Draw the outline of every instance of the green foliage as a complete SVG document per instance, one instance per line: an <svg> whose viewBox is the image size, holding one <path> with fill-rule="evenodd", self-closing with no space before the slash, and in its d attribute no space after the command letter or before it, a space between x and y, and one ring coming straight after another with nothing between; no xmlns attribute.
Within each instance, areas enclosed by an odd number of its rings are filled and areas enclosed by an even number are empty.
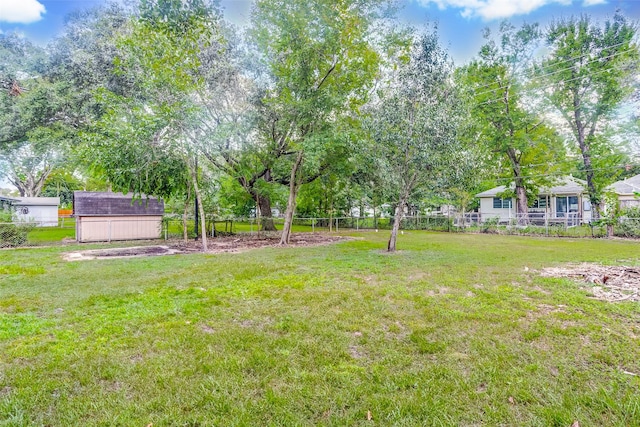
<svg viewBox="0 0 640 427"><path fill-rule="evenodd" d="M522 197L520 205L526 209L527 196L537 195L538 188L553 182L553 177L561 174L564 164L557 160L566 157L563 143L554 130L546 124L542 118L526 106L528 100L523 89L528 82L523 80L522 72L527 70L527 66L541 36L537 25L524 24L519 30L504 21L500 28L499 43L492 39L489 30L485 32L486 44L481 47L478 58L457 73L468 94L473 121L468 137L479 143L481 168L487 171L495 170L497 177L512 180L516 187L523 190L513 196Z"/></svg>
<svg viewBox="0 0 640 427"><path fill-rule="evenodd" d="M457 134L462 118L459 99L451 82L452 65L446 53L438 44L436 32L423 36L415 43L408 63L398 65L398 72L391 84L380 91L380 101L370 110L367 128L370 133L372 145L366 151L375 154L379 174L393 193L392 200L405 204L416 189L427 187L442 189L455 182L456 176L462 172L464 151Z"/></svg>
<svg viewBox="0 0 640 427"><path fill-rule="evenodd" d="M640 238L640 207L630 207L621 210L619 216L619 221L616 225L615 231L616 235L620 235L624 237Z"/></svg>
<svg viewBox="0 0 640 427"><path fill-rule="evenodd" d="M212 14L204 11L205 2L145 1L141 6L141 17L130 23L128 32L118 36L115 42L117 54L114 59L114 75L130 82L131 91L123 95L109 90L97 91L99 104L107 106L104 113L85 136L84 157L90 159L94 173L106 175L116 190L167 197L184 193L190 174L188 165L195 160L197 149L192 142L192 124L200 109L194 102L194 95L204 84L200 74L202 64L199 55L203 46L208 44L215 35L215 21Z"/></svg>
<svg viewBox="0 0 640 427"><path fill-rule="evenodd" d="M598 151L603 152L608 150L597 145L611 145L611 141L602 138L602 130L614 116L616 110L620 104L632 91L633 80L632 76L637 70L638 48L634 41L637 28L617 11L613 17L601 24L593 23L587 15L557 21L550 26L546 35L551 54L542 62L538 72L538 77L543 84L552 90L544 91L553 109L561 114L571 131L575 146L582 158L591 202L597 216L603 188L608 184L605 177L598 175L593 161ZM596 169L613 166L614 162L608 162Z"/></svg>
<svg viewBox="0 0 640 427"><path fill-rule="evenodd" d="M0 209L0 248L15 247L24 245L27 241L27 235L33 228L33 224L14 222L15 218L10 210Z"/></svg>

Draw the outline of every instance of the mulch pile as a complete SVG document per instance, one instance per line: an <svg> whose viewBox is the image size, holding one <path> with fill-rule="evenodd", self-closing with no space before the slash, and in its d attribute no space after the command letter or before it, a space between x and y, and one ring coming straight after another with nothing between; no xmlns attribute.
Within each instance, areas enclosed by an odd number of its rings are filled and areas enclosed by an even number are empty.
<svg viewBox="0 0 640 427"><path fill-rule="evenodd" d="M571 278L590 285L589 289L595 298L611 302L626 301L640 301L640 267L616 266L608 266L583 263L585 264L571 265L564 267L544 268L540 274L544 277L552 277Z"/></svg>

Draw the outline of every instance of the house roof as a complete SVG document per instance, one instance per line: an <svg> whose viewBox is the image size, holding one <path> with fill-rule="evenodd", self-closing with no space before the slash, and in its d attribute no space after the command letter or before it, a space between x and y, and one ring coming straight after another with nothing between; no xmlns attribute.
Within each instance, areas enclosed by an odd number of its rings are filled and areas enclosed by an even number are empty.
<svg viewBox="0 0 640 427"><path fill-rule="evenodd" d="M123 193L75 191L73 204L74 208L74 215L79 216L121 216L125 215L130 216L147 216L151 215L155 216L164 214L164 206L163 201L153 197L143 195L139 198L134 199L132 194L124 195Z"/></svg>
<svg viewBox="0 0 640 427"><path fill-rule="evenodd" d="M585 193L586 181L569 176L567 177L563 177L558 180L556 184L550 187L540 189L539 194L544 195L579 194ZM509 189L513 190L515 184L511 183L508 188L505 186L498 186L475 195L479 198L495 197Z"/></svg>
<svg viewBox="0 0 640 427"><path fill-rule="evenodd" d="M60 202L60 197L14 197L0 196L0 200L9 202L11 204L17 206L59 206Z"/></svg>
<svg viewBox="0 0 640 427"><path fill-rule="evenodd" d="M613 191L619 195L632 195L637 192L640 192L640 174L614 183L606 188Z"/></svg>

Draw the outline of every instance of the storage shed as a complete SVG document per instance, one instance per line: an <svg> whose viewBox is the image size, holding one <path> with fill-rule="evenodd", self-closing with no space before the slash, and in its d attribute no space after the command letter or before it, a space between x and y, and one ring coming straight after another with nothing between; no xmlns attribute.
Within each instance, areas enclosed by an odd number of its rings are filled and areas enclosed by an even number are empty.
<svg viewBox="0 0 640 427"><path fill-rule="evenodd" d="M0 196L0 208L8 208L14 211L15 220L22 222L33 223L40 227L54 227L58 225L58 208L60 201L60 197L14 197Z"/></svg>
<svg viewBox="0 0 640 427"><path fill-rule="evenodd" d="M75 191L74 196L74 216L76 220L76 238L78 242L88 242L122 240L155 239L161 237L162 219L164 212L164 205L162 200L142 195L141 198L134 199L133 195L125 195L121 193Z"/></svg>

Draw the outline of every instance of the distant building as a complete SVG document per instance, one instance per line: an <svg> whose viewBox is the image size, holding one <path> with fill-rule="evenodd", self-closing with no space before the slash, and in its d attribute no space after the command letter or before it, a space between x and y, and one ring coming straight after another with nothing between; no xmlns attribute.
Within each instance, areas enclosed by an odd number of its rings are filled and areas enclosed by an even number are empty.
<svg viewBox="0 0 640 427"><path fill-rule="evenodd" d="M164 212L164 205L162 200L142 195L140 199L134 199L132 195L125 195L121 193L75 191L74 196L74 216L76 220L76 238L78 242L88 242L122 240L155 239L161 237L162 219Z"/></svg>
<svg viewBox="0 0 640 427"><path fill-rule="evenodd" d="M539 220L567 221L574 225L590 222L591 218L591 206L586 189L586 182L570 176L562 178L556 185L540 190L537 198L527 212L530 219L534 221ZM496 187L476 195L480 200L480 206L479 210L482 222L492 218L497 218L501 222L507 222L517 218L516 211L516 198L502 196L506 192L514 188L512 183L509 188L505 186Z"/></svg>
<svg viewBox="0 0 640 427"><path fill-rule="evenodd" d="M624 180L618 181L607 187L607 191L613 191L617 196L621 208L640 207L640 174Z"/></svg>
<svg viewBox="0 0 640 427"><path fill-rule="evenodd" d="M58 208L60 201L60 197L16 197L0 196L0 207L12 210L16 221L28 223L33 223L40 227L54 227L58 225Z"/></svg>

